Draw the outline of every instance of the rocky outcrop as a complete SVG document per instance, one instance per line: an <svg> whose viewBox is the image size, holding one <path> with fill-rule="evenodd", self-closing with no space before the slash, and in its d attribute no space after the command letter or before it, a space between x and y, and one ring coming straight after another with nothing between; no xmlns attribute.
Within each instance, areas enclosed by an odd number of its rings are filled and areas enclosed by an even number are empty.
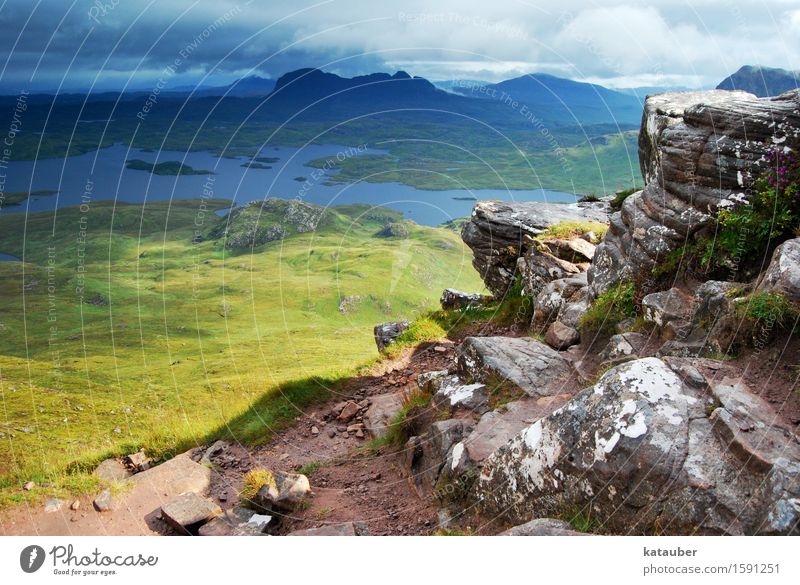
<svg viewBox="0 0 800 585"><path fill-rule="evenodd" d="M449 288L444 290L440 298L440 304L443 310L460 310L477 308L485 305L492 301L492 297L475 293L467 293Z"/></svg>
<svg viewBox="0 0 800 585"><path fill-rule="evenodd" d="M689 362L645 358L619 365L559 409L529 425L485 460L473 489L473 497L486 514L519 523L566 509L590 509L605 530L618 533L796 534L800 517L800 444L795 434L777 422L771 407L740 384L724 383L710 387Z"/></svg>
<svg viewBox="0 0 800 585"><path fill-rule="evenodd" d="M486 283L488 289L498 298L502 298L514 281L517 268L517 259L523 256L529 245L529 237L542 233L550 226L563 221L590 221L607 222L609 206L604 202L565 204L552 204L535 202L507 203L492 201L484 201L476 204L469 222L465 223L462 229L462 239L473 250L473 265Z"/></svg>
<svg viewBox="0 0 800 585"><path fill-rule="evenodd" d="M208 237L212 239L224 238L226 249L245 249L282 239L293 233L305 233L315 231L320 225L328 220L324 207L296 200L287 200L276 198L269 198L262 202L255 201L234 209L209 232Z"/></svg>
<svg viewBox="0 0 800 585"><path fill-rule="evenodd" d="M689 241L709 223L720 202L734 193L743 191L761 173L766 154L776 148L796 149L800 144L800 89L772 98L758 98L746 92L715 91L659 94L647 98L639 138L639 157L645 188L625 199L620 212L612 215L610 228L596 251L589 274L592 292L596 296L618 281L645 274L669 252Z"/></svg>
<svg viewBox="0 0 800 585"><path fill-rule="evenodd" d="M458 370L464 379L493 385L510 384L520 389L530 396L548 396L561 393L562 384L572 371L570 364L560 353L545 344L530 338L492 337L468 337L461 345L457 359Z"/></svg>

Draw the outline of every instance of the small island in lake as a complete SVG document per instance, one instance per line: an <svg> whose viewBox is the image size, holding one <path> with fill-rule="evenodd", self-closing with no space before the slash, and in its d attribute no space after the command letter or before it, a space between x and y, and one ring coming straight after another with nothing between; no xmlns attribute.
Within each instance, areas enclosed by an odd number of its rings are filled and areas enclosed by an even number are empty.
<svg viewBox="0 0 800 585"><path fill-rule="evenodd" d="M210 175L216 173L206 170L201 170L195 169L190 166L177 161L171 161L160 163L151 163L138 159L131 159L126 161L126 169L146 171L156 175Z"/></svg>
<svg viewBox="0 0 800 585"><path fill-rule="evenodd" d="M22 204L30 197L34 197L51 196L57 194L59 190L53 190L45 189L43 190L12 192L5 193L0 200L0 207L11 206L17 206Z"/></svg>

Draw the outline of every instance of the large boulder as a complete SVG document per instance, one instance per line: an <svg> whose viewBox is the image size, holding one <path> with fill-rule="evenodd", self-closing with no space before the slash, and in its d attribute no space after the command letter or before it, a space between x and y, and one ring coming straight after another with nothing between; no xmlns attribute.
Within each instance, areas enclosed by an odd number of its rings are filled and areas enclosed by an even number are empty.
<svg viewBox="0 0 800 585"><path fill-rule="evenodd" d="M782 294L792 302L800 304L800 237L787 241L778 246L773 254L771 262L762 277L758 285L758 291Z"/></svg>
<svg viewBox="0 0 800 585"><path fill-rule="evenodd" d="M468 337L460 346L457 361L458 370L464 379L484 383L491 386L508 383L519 388L530 396L547 396L561 393L562 384L572 372L570 362L558 352L545 344L531 338L499 337Z"/></svg>
<svg viewBox="0 0 800 585"><path fill-rule="evenodd" d="M502 298L514 281L518 260L530 245L530 237L542 233L550 226L563 221L592 221L607 222L609 206L604 202L565 204L554 204L535 202L507 203L495 201L483 201L476 204L470 219L462 228L462 239L473 250L473 265L484 280L488 289L498 298Z"/></svg>
<svg viewBox="0 0 800 585"><path fill-rule="evenodd" d="M760 99L746 92L713 91L657 94L646 99L639 139L639 156L645 187L625 200L620 212L612 216L609 230L596 250L589 276L593 296L603 292L615 283L646 272L663 259L664 255L684 244L710 223L720 201L733 193L745 190L752 180L761 174L766 154L778 146L796 150L800 144L800 89L776 97Z"/></svg>
<svg viewBox="0 0 800 585"><path fill-rule="evenodd" d="M485 460L471 495L485 514L516 524L569 509L589 509L605 530L618 533L717 534L792 534L798 532L800 484L800 445L796 436L777 422L771 407L740 384L725 384L710 388L696 369L690 376L680 359L670 365L656 358L645 358L619 365L552 414L532 423Z"/></svg>

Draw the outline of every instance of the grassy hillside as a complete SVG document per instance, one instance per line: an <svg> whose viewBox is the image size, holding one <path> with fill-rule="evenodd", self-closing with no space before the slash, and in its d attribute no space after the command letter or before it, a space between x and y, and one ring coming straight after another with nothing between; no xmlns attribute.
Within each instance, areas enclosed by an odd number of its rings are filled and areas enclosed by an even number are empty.
<svg viewBox="0 0 800 585"><path fill-rule="evenodd" d="M227 222L212 213L231 205L227 200L184 200L136 205L94 202L89 209L69 208L29 216L24 223L20 215L0 218L0 250L24 258L26 263L0 263L0 483L19 496L18 483L29 479L56 482L66 464L145 446L151 450L165 450L201 439L233 422L246 420L248 439L269 431L269 420L242 416L286 381L334 374L377 356L371 329L376 322L412 317L437 305L441 290L448 286L477 291L483 287L458 236L451 230L411 226L407 237L377 237L386 225L399 219L397 212L357 205L328 209L314 231L287 230L286 237L260 246L230 249L220 227ZM263 222L275 221L280 208L249 209L243 216L263 215Z"/></svg>

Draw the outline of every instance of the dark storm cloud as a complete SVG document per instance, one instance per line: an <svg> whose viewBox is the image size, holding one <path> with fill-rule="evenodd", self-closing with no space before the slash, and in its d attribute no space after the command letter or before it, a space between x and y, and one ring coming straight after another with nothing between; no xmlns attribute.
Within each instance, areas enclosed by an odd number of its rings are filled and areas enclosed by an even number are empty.
<svg viewBox="0 0 800 585"><path fill-rule="evenodd" d="M360 0L301 1L161 0L153 2L126 0L7 0L0 11L3 74L0 83L2 90L94 87L98 89L150 87L176 59L180 61L176 74L170 75L169 84L224 83L250 73L275 76L299 67L316 66L344 74L401 69L434 79L467 78L500 79L528 72L541 71L616 85L710 85L746 63L798 69L800 10L794 0L712 2L707 0L647 2L521 1L408 0L401 3Z"/></svg>

